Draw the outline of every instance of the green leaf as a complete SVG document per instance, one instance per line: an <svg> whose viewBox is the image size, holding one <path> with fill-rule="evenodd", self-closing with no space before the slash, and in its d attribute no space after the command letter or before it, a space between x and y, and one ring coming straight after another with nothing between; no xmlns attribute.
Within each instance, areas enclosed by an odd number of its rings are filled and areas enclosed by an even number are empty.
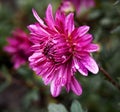
<svg viewBox="0 0 120 112"><path fill-rule="evenodd" d="M38 89L35 88L30 91L24 96L22 104L23 104L24 108L28 108L32 103L33 101L37 101L39 98L38 93Z"/></svg>
<svg viewBox="0 0 120 112"><path fill-rule="evenodd" d="M112 34L116 34L114 33L119 34L120 34L120 26L118 26L112 30L111 33Z"/></svg>
<svg viewBox="0 0 120 112"><path fill-rule="evenodd" d="M71 106L71 112L84 112L82 108L80 103L76 100L74 100Z"/></svg>
<svg viewBox="0 0 120 112"><path fill-rule="evenodd" d="M0 93L4 91L10 84L8 81L6 81L1 84L0 85Z"/></svg>
<svg viewBox="0 0 120 112"><path fill-rule="evenodd" d="M65 107L64 105L60 104L55 104L51 103L53 104L49 104L48 108L49 112L68 112Z"/></svg>

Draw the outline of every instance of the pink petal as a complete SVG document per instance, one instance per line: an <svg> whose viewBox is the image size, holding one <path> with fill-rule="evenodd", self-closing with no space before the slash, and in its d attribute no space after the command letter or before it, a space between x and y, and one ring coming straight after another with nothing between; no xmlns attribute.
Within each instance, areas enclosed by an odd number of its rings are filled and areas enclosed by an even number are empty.
<svg viewBox="0 0 120 112"><path fill-rule="evenodd" d="M57 28L59 32L64 32L63 29L65 29L65 17L66 19L65 15L58 10L57 9L55 16L55 24L56 30Z"/></svg>
<svg viewBox="0 0 120 112"><path fill-rule="evenodd" d="M12 38L7 38L8 43L11 45L16 45L20 42L18 42L18 38L16 38L10 37Z"/></svg>
<svg viewBox="0 0 120 112"><path fill-rule="evenodd" d="M36 33L37 30L38 32L38 27L34 24L32 24L28 26L28 29L32 32Z"/></svg>
<svg viewBox="0 0 120 112"><path fill-rule="evenodd" d="M32 10L33 14L37 21L39 22L41 26L46 27L46 25L45 25L43 20L38 16L37 12L33 9Z"/></svg>
<svg viewBox="0 0 120 112"><path fill-rule="evenodd" d="M70 84L69 83L65 85L67 93L68 92L70 91Z"/></svg>
<svg viewBox="0 0 120 112"><path fill-rule="evenodd" d="M65 22L65 29L69 31L68 32L70 35L71 33L74 29L74 17L73 19L74 15L75 14L71 13L66 17Z"/></svg>
<svg viewBox="0 0 120 112"><path fill-rule="evenodd" d="M65 75L67 80L66 81L66 82L65 86L68 93L70 90L71 77L73 76L73 71L72 70L74 66L73 67L74 63L73 65L70 61L70 63L67 63L67 64L64 69L65 69L64 74Z"/></svg>
<svg viewBox="0 0 120 112"><path fill-rule="evenodd" d="M37 44L33 45L30 49L32 51L39 50L41 46L39 45L41 44Z"/></svg>
<svg viewBox="0 0 120 112"><path fill-rule="evenodd" d="M6 51L10 53L15 53L17 49L11 46L6 46L2 49L4 49L4 51Z"/></svg>
<svg viewBox="0 0 120 112"><path fill-rule="evenodd" d="M52 12L52 8L51 4L49 4L47 9L46 12L46 21L48 25L48 26L53 28L54 26L54 20Z"/></svg>
<svg viewBox="0 0 120 112"><path fill-rule="evenodd" d="M27 59L31 62L35 60L40 58L41 60L42 54L43 53L37 52L35 53L34 53Z"/></svg>
<svg viewBox="0 0 120 112"><path fill-rule="evenodd" d="M44 75L42 77L44 81L44 84L47 85L53 80L56 73L55 70L56 67L55 67L51 65L49 66L51 67L45 67L48 68ZM44 67L43 66L43 68L44 68Z"/></svg>
<svg viewBox="0 0 120 112"><path fill-rule="evenodd" d="M88 56L82 60L81 61L82 64L91 72L95 74L97 74L99 70L97 63L94 61L94 59L89 56Z"/></svg>
<svg viewBox="0 0 120 112"><path fill-rule="evenodd" d="M45 29L39 26L37 25L39 24L32 24L28 26L28 28L31 32L35 34L44 36L48 36L49 34Z"/></svg>
<svg viewBox="0 0 120 112"><path fill-rule="evenodd" d="M14 68L17 69L22 65L26 64L25 63L25 60L23 60L16 56L14 56L13 58L12 56L12 61L14 64Z"/></svg>
<svg viewBox="0 0 120 112"><path fill-rule="evenodd" d="M52 81L50 88L50 89L52 96L57 97L60 93L61 89L61 85L57 85L56 86L55 81Z"/></svg>
<svg viewBox="0 0 120 112"><path fill-rule="evenodd" d="M85 25L86 26L82 26L78 28L78 34L80 37L87 33L89 31L90 27Z"/></svg>
<svg viewBox="0 0 120 112"><path fill-rule="evenodd" d="M78 43L80 43L75 46L82 47L83 47L91 43L92 39L93 39L91 34L86 34L84 35L80 38L78 38Z"/></svg>
<svg viewBox="0 0 120 112"><path fill-rule="evenodd" d="M75 67L82 75L87 76L88 75L88 71L87 70L84 66L79 60L79 59L74 58L73 60L74 62Z"/></svg>
<svg viewBox="0 0 120 112"><path fill-rule="evenodd" d="M80 26L82 27L77 28L72 32L71 37L73 37L75 39L79 37L81 37L87 33L89 31L90 27L85 25L84 26Z"/></svg>
<svg viewBox="0 0 120 112"><path fill-rule="evenodd" d="M81 95L82 93L82 88L80 84L78 82L74 77L72 77L70 85L73 92L77 95Z"/></svg>
<svg viewBox="0 0 120 112"><path fill-rule="evenodd" d="M87 45L85 49L84 47L84 51L90 52L94 52L99 50L99 45L95 44L89 44L88 47Z"/></svg>
<svg viewBox="0 0 120 112"><path fill-rule="evenodd" d="M54 74L48 73L50 75L44 78L43 76L44 84L47 85L53 80L54 76Z"/></svg>
<svg viewBox="0 0 120 112"><path fill-rule="evenodd" d="M90 34L86 34L82 36L80 37L82 38L78 38L79 40L83 42L87 41L91 42L93 39L92 35Z"/></svg>
<svg viewBox="0 0 120 112"><path fill-rule="evenodd" d="M67 79L66 78L65 76L67 75L63 73L66 72L64 70L64 66L62 66L59 68L59 72L57 73L57 77L55 83L57 85L65 86L63 85L65 85L66 81L63 79ZM65 83L63 82L65 81Z"/></svg>
<svg viewBox="0 0 120 112"><path fill-rule="evenodd" d="M17 60L14 64L14 68L17 69L20 67L20 64Z"/></svg>

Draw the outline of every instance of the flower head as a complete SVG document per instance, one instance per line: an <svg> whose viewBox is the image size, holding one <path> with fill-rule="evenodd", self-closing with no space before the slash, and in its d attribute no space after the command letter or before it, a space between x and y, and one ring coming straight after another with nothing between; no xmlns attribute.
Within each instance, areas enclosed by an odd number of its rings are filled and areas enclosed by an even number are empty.
<svg viewBox="0 0 120 112"><path fill-rule="evenodd" d="M28 36L25 32L20 29L16 29L12 32L12 36L7 38L8 46L7 44L4 48L5 51L9 53L12 57L12 59L11 59L14 64L14 68L16 69L20 67L21 65L25 64L28 59L29 55L31 54L29 50L30 45L31 47L31 43L28 39Z"/></svg>
<svg viewBox="0 0 120 112"><path fill-rule="evenodd" d="M81 95L82 91L81 85L78 82L75 77L75 72L79 71L82 75L87 76L89 71L95 74L98 72L98 67L96 63L93 58L92 58L90 53L93 52L97 51L99 49L98 45L92 43L93 38L91 34L88 33L89 27L90 26L82 26L78 28L75 28L74 21L74 14L72 13L66 16L58 10L55 15L55 18L53 17L52 12L52 7L53 6L49 5L46 11L46 16L44 20L44 21L38 16L37 12L33 9L33 14L35 18L36 18L38 22L34 24L29 25L28 28L30 30L31 34L31 39L34 45L30 49L34 52L29 58L31 68L40 76L41 76L43 80L46 85L50 84L51 85L50 89L53 96L55 97L59 95L61 90L63 86L65 86L68 93L71 89L76 95Z"/></svg>
<svg viewBox="0 0 120 112"><path fill-rule="evenodd" d="M95 6L95 4L94 0L63 0L61 5L59 9L63 12L66 12L64 13L69 12L70 12L74 10L76 10L78 16L83 12L84 12L90 8L91 8Z"/></svg>

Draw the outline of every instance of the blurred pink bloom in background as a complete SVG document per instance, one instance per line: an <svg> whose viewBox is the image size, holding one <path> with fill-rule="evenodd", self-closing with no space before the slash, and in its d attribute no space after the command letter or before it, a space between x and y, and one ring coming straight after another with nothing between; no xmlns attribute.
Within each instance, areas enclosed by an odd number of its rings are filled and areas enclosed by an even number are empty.
<svg viewBox="0 0 120 112"><path fill-rule="evenodd" d="M91 56L91 52L93 52L98 51L99 47L98 45L92 43L93 39L92 35L88 33L90 27L88 26L82 26L78 28L75 28L74 23L74 14L72 13L66 16L58 10L55 15L55 17L53 17L52 11L52 7L53 6L49 5L46 11L46 16L44 20L44 21L38 16L37 12L33 9L33 14L36 19L38 22L34 24L29 25L28 28L30 31L31 36L31 40L34 44L31 48L31 49L34 53L29 57L30 65L30 66L36 73L37 74L42 77L43 80L46 85L51 84L50 89L53 96L55 97L59 95L61 90L63 86L65 86L68 93L71 89L75 94L80 95L82 94L82 90L81 86L75 77L75 72L79 71L82 75L87 76L89 71L95 74L98 73L98 66L94 60Z"/></svg>
<svg viewBox="0 0 120 112"><path fill-rule="evenodd" d="M95 6L95 4L94 0L63 0L61 5L59 9L63 12L66 12L64 13L69 12L73 12L75 9L78 16L81 14L81 13L86 11L91 8Z"/></svg>
<svg viewBox="0 0 120 112"><path fill-rule="evenodd" d="M68 1L63 1L59 7L59 9L61 12L68 13L76 11L75 10L75 8L72 2Z"/></svg>
<svg viewBox="0 0 120 112"><path fill-rule="evenodd" d="M15 69L19 68L19 67L27 62L28 58L28 56L32 53L30 53L29 49L31 45L31 42L27 39L29 39L27 34L23 31L20 29L16 29L12 32L12 36L7 38L8 46L7 44L4 48L4 51L8 52L11 56L12 57L11 61L13 62L14 66Z"/></svg>

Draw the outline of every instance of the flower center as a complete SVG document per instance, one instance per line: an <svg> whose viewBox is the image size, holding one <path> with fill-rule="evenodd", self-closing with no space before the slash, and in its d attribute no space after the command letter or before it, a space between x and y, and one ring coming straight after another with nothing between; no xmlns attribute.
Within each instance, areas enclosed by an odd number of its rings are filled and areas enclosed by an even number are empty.
<svg viewBox="0 0 120 112"><path fill-rule="evenodd" d="M58 64L63 63L67 61L69 56L70 56L69 49L70 48L66 45L61 45L60 41L59 43L55 43L54 41L49 41L45 46L43 50L43 54L47 57L46 58L56 64ZM60 47L59 45L60 43Z"/></svg>
<svg viewBox="0 0 120 112"><path fill-rule="evenodd" d="M51 41L47 43L43 50L43 54L49 59L53 61L55 60L54 57L54 52L55 54L54 49L55 51L54 47L54 43L52 43Z"/></svg>
<svg viewBox="0 0 120 112"><path fill-rule="evenodd" d="M69 52L72 54L74 54L74 53L75 49L74 51L75 45L76 43L73 42L72 37L68 37L68 40L67 40L69 48Z"/></svg>

